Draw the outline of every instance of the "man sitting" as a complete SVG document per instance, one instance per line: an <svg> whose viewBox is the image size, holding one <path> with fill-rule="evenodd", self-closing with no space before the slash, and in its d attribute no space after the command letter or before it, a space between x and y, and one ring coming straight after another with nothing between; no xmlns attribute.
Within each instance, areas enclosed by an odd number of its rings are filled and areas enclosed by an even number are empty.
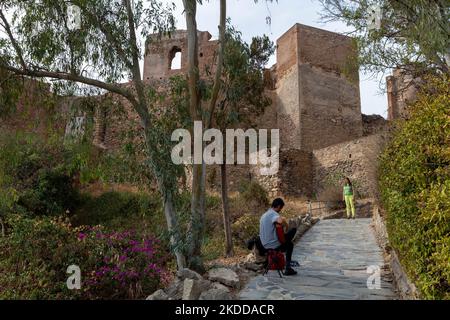
<svg viewBox="0 0 450 320"><path fill-rule="evenodd" d="M296 233L296 229L294 228L290 229L284 236L284 242L281 243L277 234L276 228L277 224L287 228L288 225L285 218L279 215L285 204L281 198L278 198L273 201L271 208L267 212L263 214L260 220L260 236L261 242L265 249L269 250L270 249L280 251L286 253L286 268L284 275L288 276L298 274L291 266L292 260L292 254L294 245L292 241Z"/></svg>

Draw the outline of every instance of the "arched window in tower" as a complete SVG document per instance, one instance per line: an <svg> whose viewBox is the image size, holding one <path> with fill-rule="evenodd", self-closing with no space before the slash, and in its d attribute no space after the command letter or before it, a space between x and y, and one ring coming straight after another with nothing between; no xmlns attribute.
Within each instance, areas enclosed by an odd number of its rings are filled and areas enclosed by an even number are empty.
<svg viewBox="0 0 450 320"><path fill-rule="evenodd" d="M180 48L178 47L173 47L170 53L169 60L169 66L170 70L180 70L181 68L182 52Z"/></svg>

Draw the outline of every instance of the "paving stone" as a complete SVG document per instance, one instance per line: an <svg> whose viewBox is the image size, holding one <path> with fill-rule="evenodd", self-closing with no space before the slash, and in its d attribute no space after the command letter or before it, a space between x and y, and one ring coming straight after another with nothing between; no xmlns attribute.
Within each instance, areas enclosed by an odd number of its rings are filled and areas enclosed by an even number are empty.
<svg viewBox="0 0 450 320"><path fill-rule="evenodd" d="M240 294L240 298L246 300L251 299L255 300L274 299L318 300L323 299L329 300L342 299L397 299L392 283L392 276L382 270L381 289L370 290L367 286L367 280L370 275L367 271L368 266L378 266L382 268L385 264L382 251L377 244L373 231L370 226L372 219L359 219L355 220L338 219L334 220L322 220L306 233L296 245L293 254L293 259L299 261L300 267L296 269L299 275L280 278L277 273L270 273L266 276L260 275L252 279Z"/></svg>

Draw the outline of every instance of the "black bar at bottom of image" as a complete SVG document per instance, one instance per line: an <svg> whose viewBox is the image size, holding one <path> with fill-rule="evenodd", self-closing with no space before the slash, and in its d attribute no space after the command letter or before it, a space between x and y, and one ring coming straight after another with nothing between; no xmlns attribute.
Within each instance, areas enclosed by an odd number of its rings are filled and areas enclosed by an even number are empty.
<svg viewBox="0 0 450 320"><path fill-rule="evenodd" d="M398 313L403 318L409 316L417 316L422 312L428 312L438 313L447 311L450 306L449 301L403 301L399 300L383 301L311 301L177 301L12 301L2 300L0 304L0 308L5 315L9 311L17 317L33 314L33 316L45 315L45 319L102 319L106 318L110 319L131 320L137 319L141 320L150 319L166 320L199 319L258 319L262 320L295 319L311 315L315 318L323 316L344 316L347 320L353 318L357 319L383 316L387 312L392 315Z"/></svg>

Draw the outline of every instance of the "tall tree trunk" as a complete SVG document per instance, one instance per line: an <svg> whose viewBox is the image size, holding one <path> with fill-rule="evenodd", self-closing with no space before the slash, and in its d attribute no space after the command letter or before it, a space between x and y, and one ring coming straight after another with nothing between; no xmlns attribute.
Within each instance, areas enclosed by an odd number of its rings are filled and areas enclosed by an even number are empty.
<svg viewBox="0 0 450 320"><path fill-rule="evenodd" d="M173 202L173 199L170 193L163 195L164 201L164 212L168 229L170 234L170 241L172 248L173 246L174 253L176 257L178 270L182 269L186 267L186 258L184 254L180 248L181 242L180 236L179 234L177 218L176 213Z"/></svg>
<svg viewBox="0 0 450 320"><path fill-rule="evenodd" d="M199 81L198 40L196 16L197 4L197 0L183 0L185 12L188 38L188 83L190 99L190 112L192 121L200 121L205 120L206 129L210 127L214 109L220 89L220 82L224 53L224 48L226 21L226 0L221 0L220 6L219 45L219 54L212 98L210 102L209 115L204 120L201 105L201 98L198 85ZM189 250L188 263L189 267L195 270L202 271L203 267L201 259L201 248L204 232L204 225L206 218L205 210L206 184L206 166L203 160L201 164L193 164L191 211L191 220L189 234ZM202 144L202 152L204 146Z"/></svg>
<svg viewBox="0 0 450 320"><path fill-rule="evenodd" d="M136 30L134 22L134 15L131 0L125 0L127 12L130 35L130 43L132 55L132 68L131 68L133 80L139 102L134 106L139 115L143 125L148 151L151 159L153 146L150 132L151 128L150 120L147 106L144 86L140 72L139 61L139 52L137 44ZM174 205L173 193L176 188L176 184L170 183L170 172L161 173L157 173L158 169L154 168L153 172L156 173L160 191L163 196L164 208L164 212L168 230L170 234L170 242L176 257L178 270L186 267L186 258L182 249L180 249L181 243L181 237L179 233L179 225L177 219L176 211Z"/></svg>
<svg viewBox="0 0 450 320"><path fill-rule="evenodd" d="M3 220L0 216L1 235L3 237L5 237L5 229L3 221Z"/></svg>
<svg viewBox="0 0 450 320"><path fill-rule="evenodd" d="M218 56L216 63L216 70L214 84L212 89L211 98L209 102L209 108L206 119L205 129L209 129L213 124L214 115L217 102L222 85L222 74L224 59L226 35L226 15L227 11L226 0L220 0L220 12L219 33ZM221 176L222 182L221 186L223 213L223 220L226 243L226 257L234 256L231 232L230 217L229 209L228 188L227 179L226 164L221 164ZM206 185L205 176L202 182ZM225 152L224 157L225 159Z"/></svg>
<svg viewBox="0 0 450 320"><path fill-rule="evenodd" d="M204 228L204 196L201 196L205 189L202 185L203 171L204 167L203 164L193 164L192 188L191 205L191 218L189 230L188 257L188 264L189 268L199 271L203 271L203 265L201 259L201 243L203 238ZM196 17L197 4L197 0L183 0L186 18L188 45L187 53L188 69L188 79L190 112L192 121L202 121L202 116L198 84L199 80L198 41Z"/></svg>
<svg viewBox="0 0 450 320"><path fill-rule="evenodd" d="M197 271L203 271L203 265L201 259L201 247L204 230L204 212L202 212L204 208L202 191L204 188L202 187L203 173L203 168L202 164L193 166L191 205L191 216L189 228L188 245L188 267Z"/></svg>
<svg viewBox="0 0 450 320"><path fill-rule="evenodd" d="M220 14L219 35L218 56L216 64L216 70L214 84L212 90L208 113L206 119L205 129L209 129L212 124L215 112L217 102L222 85L221 80L224 60L226 35L226 13L227 11L226 0L220 0Z"/></svg>
<svg viewBox="0 0 450 320"><path fill-rule="evenodd" d="M162 195L163 199L164 213L169 234L170 234L170 243L177 261L177 266L179 270L186 267L186 257L181 245L182 244L178 220L176 210L174 204L174 193L177 187L176 185L176 181L169 181L173 178L169 172L164 172L158 171L157 166L153 164L152 172L155 174L159 190ZM152 164L154 160L152 156L153 153L151 133L151 127L148 118L144 114L142 121L145 135L146 145L149 157L149 163Z"/></svg>
<svg viewBox="0 0 450 320"><path fill-rule="evenodd" d="M234 255L231 227L229 206L228 187L226 165L225 163L220 165L221 171L221 195L222 199L223 219L226 247L225 251L226 257L230 257Z"/></svg>

